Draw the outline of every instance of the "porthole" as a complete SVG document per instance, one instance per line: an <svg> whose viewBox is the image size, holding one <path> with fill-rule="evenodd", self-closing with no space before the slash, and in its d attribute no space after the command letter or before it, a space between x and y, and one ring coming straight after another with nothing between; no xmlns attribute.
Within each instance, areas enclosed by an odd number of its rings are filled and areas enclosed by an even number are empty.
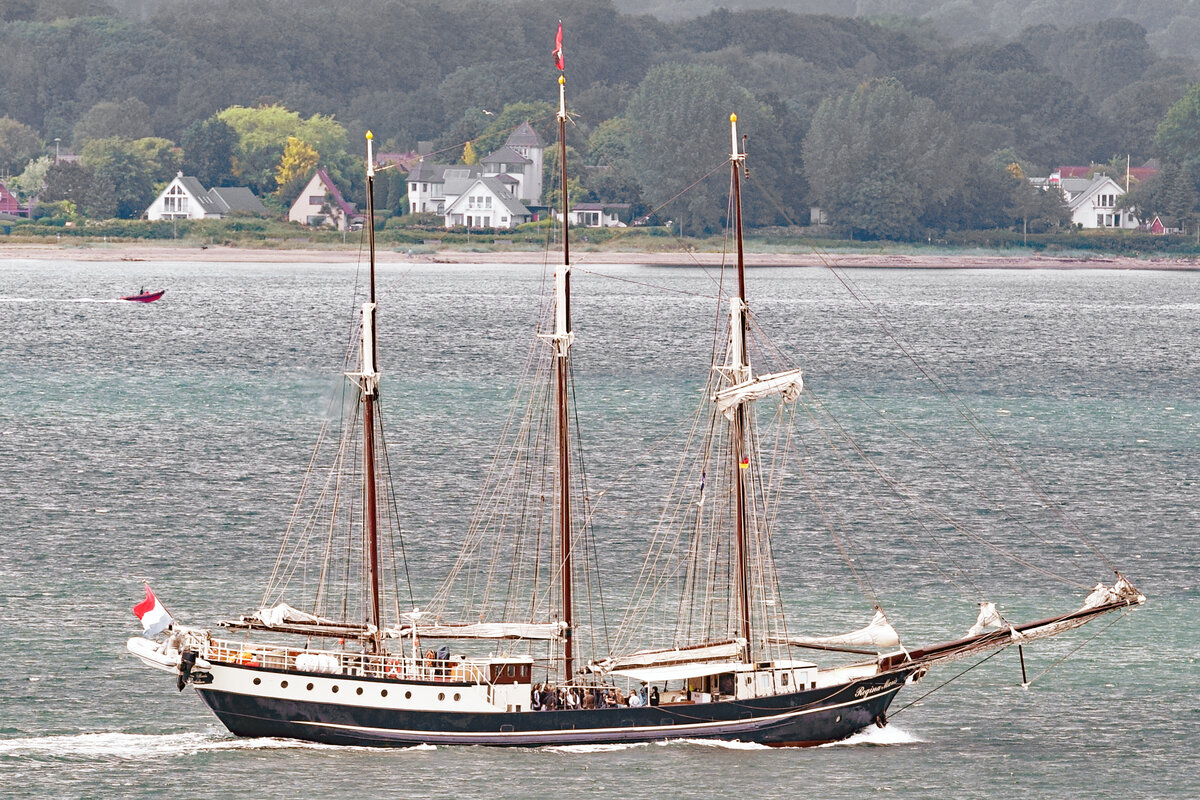
<svg viewBox="0 0 1200 800"><path fill-rule="evenodd" d="M405 699L411 699L412 695L412 691L406 691L405 694Z"/></svg>
<svg viewBox="0 0 1200 800"><path fill-rule="evenodd" d="M356 690L356 694L358 695L362 695L364 691L362 687L358 687Z"/></svg>
<svg viewBox="0 0 1200 800"><path fill-rule="evenodd" d="M261 678L257 677L256 676L253 680L253 684L257 686L261 684Z"/></svg>
<svg viewBox="0 0 1200 800"><path fill-rule="evenodd" d="M287 680L283 680L280 684L281 688L287 689L288 685L288 681Z"/></svg>
<svg viewBox="0 0 1200 800"><path fill-rule="evenodd" d="M445 699L445 694L446 693L442 692L438 694L438 700L440 701L444 701Z"/></svg>
<svg viewBox="0 0 1200 800"><path fill-rule="evenodd" d="M461 699L461 694L456 692L453 696L454 701L460 701Z"/></svg>
<svg viewBox="0 0 1200 800"><path fill-rule="evenodd" d="M838 715L835 719L835 723L840 723L841 719L841 715Z"/></svg>
<svg viewBox="0 0 1200 800"><path fill-rule="evenodd" d="M382 689L380 695L381 693L381 697L387 697L388 695L388 690L386 689Z"/></svg>
<svg viewBox="0 0 1200 800"><path fill-rule="evenodd" d="M783 686L787 686L789 683L789 676L786 672L781 675L781 681Z"/></svg>
<svg viewBox="0 0 1200 800"><path fill-rule="evenodd" d="M310 691L314 689L314 684L312 683L308 683L306 689Z"/></svg>
<svg viewBox="0 0 1200 800"><path fill-rule="evenodd" d="M331 687L331 691L334 693L338 693L339 689L340 688L336 685L335 685Z"/></svg>

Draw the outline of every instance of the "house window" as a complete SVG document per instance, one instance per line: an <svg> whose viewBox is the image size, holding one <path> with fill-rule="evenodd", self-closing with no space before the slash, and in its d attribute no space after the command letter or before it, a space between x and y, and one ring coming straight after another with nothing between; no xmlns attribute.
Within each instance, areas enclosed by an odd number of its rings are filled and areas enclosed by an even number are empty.
<svg viewBox="0 0 1200 800"><path fill-rule="evenodd" d="M422 191L427 193L428 189L428 184L423 182L422 187Z"/></svg>
<svg viewBox="0 0 1200 800"><path fill-rule="evenodd" d="M1111 214L1107 214L1105 218L1105 222L1106 226L1111 227L1113 223L1113 217Z"/></svg>
<svg viewBox="0 0 1200 800"><path fill-rule="evenodd" d="M1114 227L1121 227L1121 216L1119 213L1113 215L1113 223Z"/></svg>
<svg viewBox="0 0 1200 800"><path fill-rule="evenodd" d="M489 209L492 207L492 197L489 195L483 198L483 207Z"/></svg>
<svg viewBox="0 0 1200 800"><path fill-rule="evenodd" d="M417 191L417 183L414 182L409 184L410 188L410 191L415 192Z"/></svg>
<svg viewBox="0 0 1200 800"><path fill-rule="evenodd" d="M324 195L314 195L309 197L309 204L318 206L322 204L325 200Z"/></svg>
<svg viewBox="0 0 1200 800"><path fill-rule="evenodd" d="M1104 214L1097 214L1097 221L1096 223L1097 227L1104 227Z"/></svg>

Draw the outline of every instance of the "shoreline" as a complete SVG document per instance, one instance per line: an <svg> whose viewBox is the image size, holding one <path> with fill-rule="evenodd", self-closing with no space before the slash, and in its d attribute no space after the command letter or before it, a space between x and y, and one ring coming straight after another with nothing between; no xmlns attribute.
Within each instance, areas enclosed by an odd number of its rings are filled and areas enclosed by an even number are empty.
<svg viewBox="0 0 1200 800"><path fill-rule="evenodd" d="M1140 258L1113 255L1079 256L960 254L959 255L841 252L777 253L746 252L747 266L940 269L1087 269L1200 271L1200 258ZM67 246L59 244L0 244L0 259L155 262L162 261L275 263L354 263L365 259L365 248L328 248L264 249L243 247L89 242ZM553 262L556 256L542 251L481 251L443 250L411 254L389 249L377 251L376 263L513 264L539 264ZM574 249L574 263L668 266L717 266L733 256L716 252L645 252Z"/></svg>

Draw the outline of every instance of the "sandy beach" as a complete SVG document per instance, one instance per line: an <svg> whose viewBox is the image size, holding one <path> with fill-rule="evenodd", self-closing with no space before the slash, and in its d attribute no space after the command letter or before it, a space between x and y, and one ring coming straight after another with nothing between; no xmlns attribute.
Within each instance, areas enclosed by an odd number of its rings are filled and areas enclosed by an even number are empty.
<svg viewBox="0 0 1200 800"><path fill-rule="evenodd" d="M943 269L1108 269L1131 270L1200 270L1200 258L1140 258L1107 255L1083 256L913 253L836 252L746 253L746 264L753 266L806 267L813 266ZM353 263L365 259L365 248L298 248L262 249L222 246L87 242L66 244L0 244L0 260L147 261L167 261L281 263ZM410 254L394 249L381 249L376 256L379 263L444 263L461 264L524 263L537 264L557 261L559 254L518 250L469 251L465 250L442 250ZM715 252L633 252L573 248L573 262L597 264L696 265L713 266L732 259L732 255Z"/></svg>

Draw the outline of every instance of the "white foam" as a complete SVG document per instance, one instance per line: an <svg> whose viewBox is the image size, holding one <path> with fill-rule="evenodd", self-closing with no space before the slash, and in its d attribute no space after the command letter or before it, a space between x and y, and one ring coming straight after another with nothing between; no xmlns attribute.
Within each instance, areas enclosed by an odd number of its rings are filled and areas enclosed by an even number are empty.
<svg viewBox="0 0 1200 800"><path fill-rule="evenodd" d="M569 745L549 746L543 749L552 752L575 753L596 753L611 752L631 749L648 746L646 742L638 742L636 743L622 743L579 745Z"/></svg>
<svg viewBox="0 0 1200 800"><path fill-rule="evenodd" d="M754 750L761 749L768 750L773 749L764 744L732 740L684 739L679 739L666 742L663 744L669 744L675 742L731 750Z"/></svg>
<svg viewBox="0 0 1200 800"><path fill-rule="evenodd" d="M350 748L288 739L268 738L242 739L219 733L139 734L116 732L103 732L86 734L0 739L0 755L87 759L94 758L126 758L132 760L227 750L321 749L327 748L369 750L373 748ZM437 749L429 745L418 745L407 750Z"/></svg>
<svg viewBox="0 0 1200 800"><path fill-rule="evenodd" d="M882 728L873 725L843 740L826 744L820 747L838 747L866 745L871 746L887 746L917 743L924 741L917 736L894 725L888 725Z"/></svg>
<svg viewBox="0 0 1200 800"><path fill-rule="evenodd" d="M0 302L17 303L118 303L129 302L119 299L91 298L61 298L47 297L31 298L9 297L0 297Z"/></svg>

